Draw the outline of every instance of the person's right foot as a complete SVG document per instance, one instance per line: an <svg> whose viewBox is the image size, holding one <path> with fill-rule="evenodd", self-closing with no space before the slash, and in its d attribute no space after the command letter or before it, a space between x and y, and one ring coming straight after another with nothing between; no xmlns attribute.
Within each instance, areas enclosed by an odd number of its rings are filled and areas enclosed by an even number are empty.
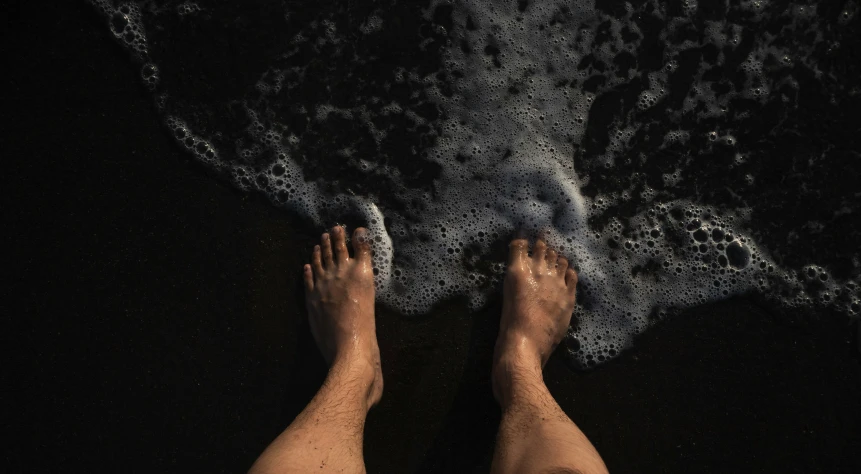
<svg viewBox="0 0 861 474"><path fill-rule="evenodd" d="M515 239L510 244L509 259L504 283L503 308L498 338L496 343L492 373L494 397L504 405L513 378L525 374L540 376L542 368L555 348L565 336L575 304L577 277L576 272L568 266L568 261L547 246L540 238L535 243L532 256L528 256L528 242L524 239Z"/></svg>

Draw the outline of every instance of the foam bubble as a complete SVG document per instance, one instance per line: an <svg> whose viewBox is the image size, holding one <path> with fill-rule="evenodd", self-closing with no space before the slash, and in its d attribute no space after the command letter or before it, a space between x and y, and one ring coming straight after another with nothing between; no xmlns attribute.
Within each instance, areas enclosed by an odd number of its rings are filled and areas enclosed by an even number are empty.
<svg viewBox="0 0 861 474"><path fill-rule="evenodd" d="M228 143L217 133L194 130L192 117L166 111L165 123L179 144L200 160L228 176L240 188L264 193L276 204L291 209L321 226L340 215L359 214L370 230L378 300L407 314L422 314L443 299L465 294L472 308L481 307L504 276L503 244L518 229L542 236L570 260L581 276L570 356L583 365L594 365L614 357L655 321L680 309L750 292L769 294L783 306L830 305L858 315L859 285L839 280L816 264L795 271L780 266L749 232L750 208L744 203L723 210L699 204L700 189L688 199L673 198L666 189L684 186L698 165L693 158L662 171L657 178L666 188L632 173L617 186L584 192L594 177L661 158L631 153L634 144L649 138L649 114L663 113L675 127L652 138L666 154L681 147L728 150L726 169L741 167L752 157L726 120L739 100L767 102L798 89L791 76L775 84L768 72L796 66L819 71L811 56L816 44L777 42L768 31L752 32L730 21L696 22L697 2L688 0L682 4L685 15L668 18L661 8L627 5L612 15L583 1L562 5L520 2L434 2L424 14L429 24L423 49L439 38L440 71L427 72L416 66L394 66L385 77L385 91L354 102L325 99L294 107L302 126L283 119L283 92L306 80L307 64L290 55L302 49L339 53L355 39L336 22L322 17L294 34L286 47L292 61L278 61L258 79L253 100L246 98L236 107L247 121L240 138ZM354 127L363 140L339 142L332 152L350 172L385 178L385 190L354 193L350 182L329 183L309 176L305 152L320 144L305 138L301 127L316 127L337 134L339 126ZM152 61L139 5L130 2L115 7L105 0L94 0L116 38L140 61L142 80L154 92L160 110L172 110L169 93L160 90L160 67ZM366 157L369 142L378 149L421 129L423 140L398 150L432 175L432 185L417 185L406 176L417 170ZM631 102L619 101L627 115L606 125L606 141L597 146L587 126L608 105L601 93L628 84L633 92ZM680 69L680 56L698 50L691 81L677 107L669 107L672 76ZM646 35L643 14L662 23L663 58L636 57ZM786 10L792 29L803 36L813 31L814 8ZM361 36L372 37L388 27L384 12L374 11L357 23ZM716 65L741 70L744 82L732 85L713 81ZM737 8L758 20L769 5L763 0L744 0ZM176 8L183 21L194 21L197 5L186 1ZM587 162L574 163L587 145L599 148ZM734 179L751 187L757 177L740 171ZM406 132L390 125L395 118L410 124ZM837 21L856 14L852 3ZM711 124L707 132L693 127L692 122ZM701 38L693 39L685 32L701 28Z"/></svg>

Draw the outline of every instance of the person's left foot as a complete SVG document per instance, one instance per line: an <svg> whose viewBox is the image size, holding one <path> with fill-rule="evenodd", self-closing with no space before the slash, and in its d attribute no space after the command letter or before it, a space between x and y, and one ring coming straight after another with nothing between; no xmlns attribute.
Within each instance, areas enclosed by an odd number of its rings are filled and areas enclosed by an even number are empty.
<svg viewBox="0 0 861 474"><path fill-rule="evenodd" d="M376 404L382 395L383 383L375 326L374 304L375 292L369 233L365 228L357 228L353 234L352 245L355 253L351 259L346 245L344 227L334 226L332 232L321 235L321 244L313 248L312 263L304 266L304 280L311 330L318 347L329 364L352 372L359 377L367 377L370 384L368 406Z"/></svg>

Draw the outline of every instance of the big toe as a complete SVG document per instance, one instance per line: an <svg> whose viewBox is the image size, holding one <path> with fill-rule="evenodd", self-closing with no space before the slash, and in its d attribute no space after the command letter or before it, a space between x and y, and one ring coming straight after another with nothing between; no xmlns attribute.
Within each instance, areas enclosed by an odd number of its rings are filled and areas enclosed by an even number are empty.
<svg viewBox="0 0 861 474"><path fill-rule="evenodd" d="M355 229L352 240L352 243L354 251L354 258L363 261L369 261L371 257L370 234L367 228L359 227Z"/></svg>
<svg viewBox="0 0 861 474"><path fill-rule="evenodd" d="M511 267L522 262L527 258L528 252L528 241L524 238L520 238L518 237L511 241L509 245L509 258L508 265Z"/></svg>

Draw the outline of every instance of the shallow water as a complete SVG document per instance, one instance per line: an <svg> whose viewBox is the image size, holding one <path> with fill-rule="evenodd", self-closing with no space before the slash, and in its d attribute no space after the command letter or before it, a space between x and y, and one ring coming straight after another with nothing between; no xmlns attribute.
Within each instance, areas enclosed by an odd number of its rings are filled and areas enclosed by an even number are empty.
<svg viewBox="0 0 861 474"><path fill-rule="evenodd" d="M831 309L857 316L861 312L859 278L859 142L861 22L856 2L803 3L775 2L580 2L325 2L286 4L279 2L96 2L109 28L130 53L168 128L181 146L245 190L266 193L275 205L291 209L320 226L346 222L368 225L374 233L379 300L407 314L424 313L442 299L464 294L479 308L504 274L505 243L517 228L545 236L577 265L581 280L570 354L578 364L594 365L614 356L658 319L676 310L741 294L755 294L779 308Z"/></svg>

